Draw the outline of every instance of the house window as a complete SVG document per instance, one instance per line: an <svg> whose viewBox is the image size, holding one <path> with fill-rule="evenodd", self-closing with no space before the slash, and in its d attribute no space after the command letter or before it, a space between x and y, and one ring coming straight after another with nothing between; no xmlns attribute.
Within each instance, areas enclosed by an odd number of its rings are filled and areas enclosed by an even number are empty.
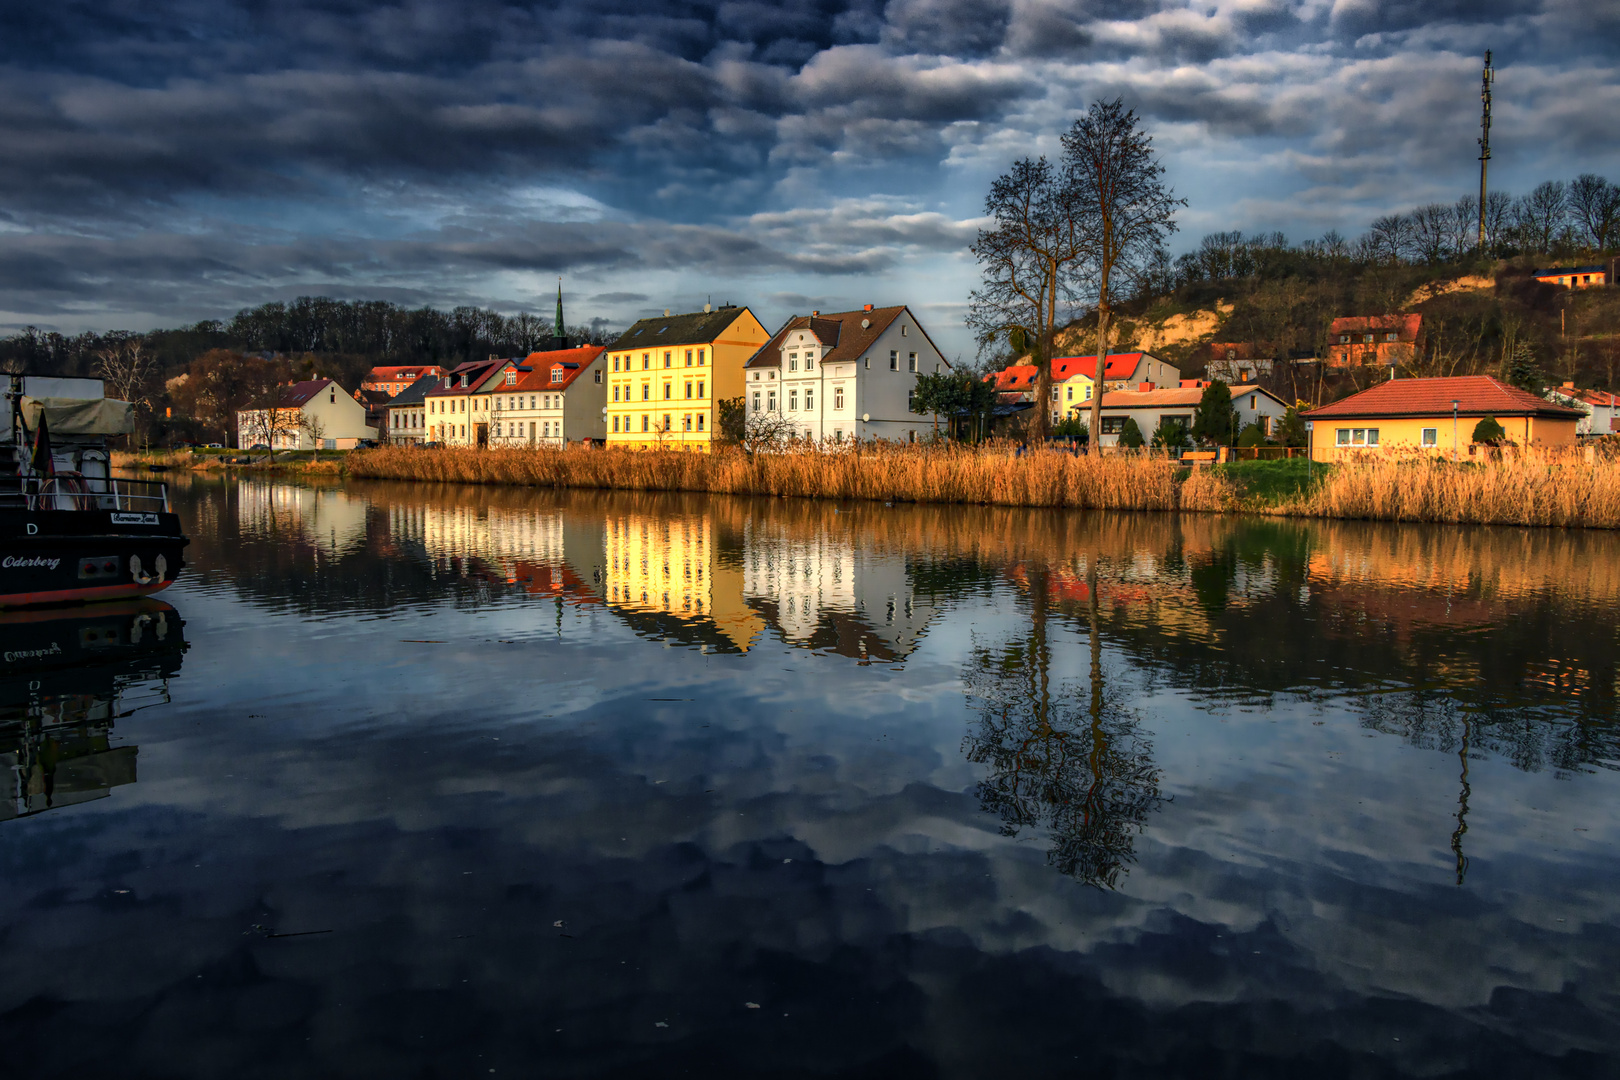
<svg viewBox="0 0 1620 1080"><path fill-rule="evenodd" d="M642 401L651 401L650 392L651 388L649 383L644 383L641 388L643 392L642 397Z"/></svg>
<svg viewBox="0 0 1620 1080"><path fill-rule="evenodd" d="M918 354L914 352L909 354L908 370L914 373L918 372Z"/></svg>
<svg viewBox="0 0 1620 1080"><path fill-rule="evenodd" d="M612 370L616 373L620 371L620 358L614 357L612 361Z"/></svg>
<svg viewBox="0 0 1620 1080"><path fill-rule="evenodd" d="M903 322L900 328L901 336L907 336L908 332L908 328Z"/></svg>
<svg viewBox="0 0 1620 1080"><path fill-rule="evenodd" d="M692 421L692 414L683 414L683 430L689 432L693 430Z"/></svg>
<svg viewBox="0 0 1620 1080"><path fill-rule="evenodd" d="M620 386L614 385L612 393L612 400L617 403L620 399Z"/></svg>
<svg viewBox="0 0 1620 1080"><path fill-rule="evenodd" d="M650 416L647 414L642 414L641 419L641 429L644 434L650 431Z"/></svg>
<svg viewBox="0 0 1620 1080"><path fill-rule="evenodd" d="M767 394L767 411L773 412L777 411L777 400L775 391L773 390Z"/></svg>
<svg viewBox="0 0 1620 1080"><path fill-rule="evenodd" d="M612 419L612 430L614 433L618 433L620 429L620 419L616 414Z"/></svg>
<svg viewBox="0 0 1620 1080"><path fill-rule="evenodd" d="M1340 344L1348 344L1350 340L1350 336L1348 334L1340 335L1339 340Z"/></svg>
<svg viewBox="0 0 1620 1080"><path fill-rule="evenodd" d="M1336 429L1336 443L1340 446L1364 446L1375 447L1379 445L1379 429L1351 428L1353 429Z"/></svg>
<svg viewBox="0 0 1620 1080"><path fill-rule="evenodd" d="M889 356L889 366L890 370L898 371L898 350L891 350Z"/></svg>
<svg viewBox="0 0 1620 1080"><path fill-rule="evenodd" d="M756 390L753 395L753 412L758 413L761 409L761 393Z"/></svg>
<svg viewBox="0 0 1620 1080"><path fill-rule="evenodd" d="M1055 402L1059 400L1059 388L1055 386L1051 388L1051 400Z"/></svg>
<svg viewBox="0 0 1620 1080"><path fill-rule="evenodd" d="M666 350L664 354L664 367L667 369L672 367L672 351Z"/></svg>
<svg viewBox="0 0 1620 1080"><path fill-rule="evenodd" d="M691 399L693 396L693 384L690 382L686 382L684 386L685 394L685 399Z"/></svg>
<svg viewBox="0 0 1620 1080"><path fill-rule="evenodd" d="M1423 428L1421 431L1421 445L1424 447L1433 447L1437 445L1438 430L1435 428Z"/></svg>
<svg viewBox="0 0 1620 1080"><path fill-rule="evenodd" d="M814 410L814 391L812 387L805 390L805 410Z"/></svg>
<svg viewBox="0 0 1620 1080"><path fill-rule="evenodd" d="M796 372L798 369L798 353L790 353L788 358L789 362L788 369L791 372Z"/></svg>
<svg viewBox="0 0 1620 1080"><path fill-rule="evenodd" d="M705 430L704 425L705 419L704 414L700 413L696 417L696 430L700 432Z"/></svg>
<svg viewBox="0 0 1620 1080"><path fill-rule="evenodd" d="M697 398L701 399L705 397L705 382L699 381L697 384Z"/></svg>
<svg viewBox="0 0 1620 1080"><path fill-rule="evenodd" d="M1397 334L1393 333L1387 333L1385 337L1385 342L1395 342L1397 339Z"/></svg>
<svg viewBox="0 0 1620 1080"><path fill-rule="evenodd" d="M844 389L841 387L837 387L834 392L835 397L834 404L835 411L844 409Z"/></svg>
<svg viewBox="0 0 1620 1080"><path fill-rule="evenodd" d="M663 396L664 400L672 400L672 391L673 387L671 383L664 383L663 388L664 393Z"/></svg>
<svg viewBox="0 0 1620 1080"><path fill-rule="evenodd" d="M508 386L514 386L517 380L517 373L515 369L509 369L506 373L505 384Z"/></svg>
<svg viewBox="0 0 1620 1080"><path fill-rule="evenodd" d="M551 381L554 383L559 383L563 381L564 377L564 369L557 367L552 370L552 376Z"/></svg>
<svg viewBox="0 0 1620 1080"><path fill-rule="evenodd" d="M840 429L836 429L834 433L834 442L843 442L843 431Z"/></svg>
<svg viewBox="0 0 1620 1080"><path fill-rule="evenodd" d="M1122 433L1125 416L1104 416L1101 421L1101 433L1105 435L1118 435Z"/></svg>
<svg viewBox="0 0 1620 1080"><path fill-rule="evenodd" d="M685 366L689 367L693 366L693 350L687 349L685 352Z"/></svg>
<svg viewBox="0 0 1620 1080"><path fill-rule="evenodd" d="M666 433L672 431L673 427L671 421L671 414L664 414L663 419L663 425L661 430Z"/></svg>
<svg viewBox="0 0 1620 1080"><path fill-rule="evenodd" d="M805 354L805 370L808 371L813 370L814 364L815 354L813 352Z"/></svg>
<svg viewBox="0 0 1620 1080"><path fill-rule="evenodd" d="M915 403L916 390L914 388L908 391L908 409L910 409Z"/></svg>
<svg viewBox="0 0 1620 1080"><path fill-rule="evenodd" d="M791 411L798 411L798 394L797 390L790 390L788 393L788 409Z"/></svg>
<svg viewBox="0 0 1620 1080"><path fill-rule="evenodd" d="M1066 400L1071 401L1074 399L1073 386L1068 386L1066 389Z"/></svg>

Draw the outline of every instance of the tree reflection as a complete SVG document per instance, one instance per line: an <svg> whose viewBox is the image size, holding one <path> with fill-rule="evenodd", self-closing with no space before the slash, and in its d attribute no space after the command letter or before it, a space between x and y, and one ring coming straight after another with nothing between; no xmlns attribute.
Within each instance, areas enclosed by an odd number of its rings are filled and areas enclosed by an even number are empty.
<svg viewBox="0 0 1620 1080"><path fill-rule="evenodd" d="M1049 572L1044 565L1026 568L1032 616L1028 636L992 649L974 649L965 679L980 708L963 746L967 760L988 768L976 791L985 810L998 814L1003 835L1015 836L1028 830L1045 832L1050 841L1048 864L1086 884L1114 889L1135 858L1135 839L1162 798L1151 746L1135 717L1105 695L1098 624L1097 560L1093 554L1087 569L1090 656L1089 695L1084 700L1069 681L1054 685L1048 623Z"/></svg>

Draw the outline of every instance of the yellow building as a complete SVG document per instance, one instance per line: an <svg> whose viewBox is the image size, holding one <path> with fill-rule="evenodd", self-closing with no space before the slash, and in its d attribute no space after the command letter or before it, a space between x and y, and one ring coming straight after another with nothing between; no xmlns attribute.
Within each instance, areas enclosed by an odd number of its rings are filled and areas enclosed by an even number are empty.
<svg viewBox="0 0 1620 1080"><path fill-rule="evenodd" d="M714 521L706 514L674 517L633 514L611 515L606 523L602 595L609 606L630 615L672 619L693 631L718 631L717 645L747 651L765 624L743 600L742 569L717 558Z"/></svg>
<svg viewBox="0 0 1620 1080"><path fill-rule="evenodd" d="M726 305L714 310L644 319L636 323L608 349L607 436L609 446L645 449L658 448L708 450L716 434L719 402L744 394L744 365L771 337L748 308Z"/></svg>
<svg viewBox="0 0 1620 1080"><path fill-rule="evenodd" d="M1584 413L1553 403L1488 376L1394 379L1303 415L1310 424L1311 458L1323 462L1370 451L1418 451L1466 457L1475 426L1484 418L1494 418L1505 431L1508 439L1518 446L1573 447L1576 443L1576 428Z"/></svg>
<svg viewBox="0 0 1620 1080"><path fill-rule="evenodd" d="M517 361L492 357L485 361L470 362L456 367L424 396L427 441L446 446L468 446L485 447L489 444L491 416L491 394L498 377L508 368L517 366Z"/></svg>

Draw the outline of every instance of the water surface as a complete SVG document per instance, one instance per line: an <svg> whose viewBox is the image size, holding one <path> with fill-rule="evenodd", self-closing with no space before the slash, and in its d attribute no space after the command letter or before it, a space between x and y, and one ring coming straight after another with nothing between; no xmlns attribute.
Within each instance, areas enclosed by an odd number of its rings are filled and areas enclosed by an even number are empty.
<svg viewBox="0 0 1620 1080"><path fill-rule="evenodd" d="M1577 533L414 486L195 481L179 493L190 567L159 604L6 624L0 726L12 797L0 810L0 1041L8 1075L214 1077L1248 1075L1613 1076L1620 1037L1620 803L1615 700L1620 669L1620 537Z"/></svg>

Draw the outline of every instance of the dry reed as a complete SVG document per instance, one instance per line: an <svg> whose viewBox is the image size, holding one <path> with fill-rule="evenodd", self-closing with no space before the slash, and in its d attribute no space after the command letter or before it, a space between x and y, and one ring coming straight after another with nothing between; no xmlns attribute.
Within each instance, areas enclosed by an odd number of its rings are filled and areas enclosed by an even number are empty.
<svg viewBox="0 0 1620 1080"><path fill-rule="evenodd" d="M1002 449L895 447L831 453L810 450L754 455L728 450L710 454L608 450L446 449L427 451L392 446L350 456L350 475L384 479L650 491L671 491L904 502L1169 510L1179 505L1174 463L1159 457L1119 456L1097 459L1053 451L1036 452L1019 459Z"/></svg>
<svg viewBox="0 0 1620 1080"><path fill-rule="evenodd" d="M1588 462L1579 451L1521 450L1500 460L1459 464L1436 458L1409 456L1370 456L1337 464L1313 490L1281 505L1276 512L1302 516L1404 521L1608 528L1620 528L1620 463L1602 460Z"/></svg>
<svg viewBox="0 0 1620 1080"><path fill-rule="evenodd" d="M1003 447L880 447L829 453L812 449L750 456L736 449L707 454L568 449L418 449L387 447L350 454L346 469L355 477L417 481L637 491L662 491L895 502L1145 510L1184 510L1217 513L1251 511L1289 516L1429 522L1620 528L1620 462L1586 460L1580 452L1522 451L1498 461L1459 464L1423 456L1366 456L1323 469L1314 488L1272 506L1254 507L1236 482L1220 471L1200 468L1180 476L1175 462L1148 455L1077 456L1041 450L1018 458Z"/></svg>

